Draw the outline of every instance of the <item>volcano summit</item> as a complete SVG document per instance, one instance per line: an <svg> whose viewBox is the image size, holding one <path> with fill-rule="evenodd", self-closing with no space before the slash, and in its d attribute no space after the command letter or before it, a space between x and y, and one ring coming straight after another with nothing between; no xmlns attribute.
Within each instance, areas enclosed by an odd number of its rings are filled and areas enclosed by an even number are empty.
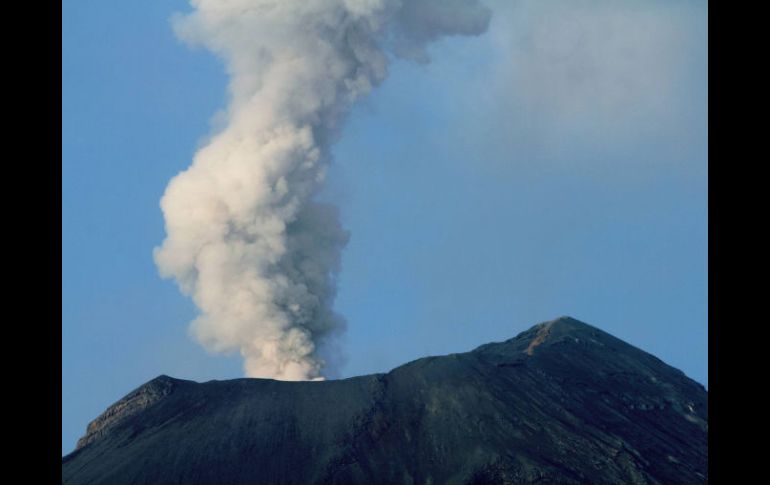
<svg viewBox="0 0 770 485"><path fill-rule="evenodd" d="M704 387L655 357L596 328L568 317L537 325L507 341L483 345L470 352L418 359L384 374L315 382L291 382L250 378L200 383L160 376L128 394L91 423L75 451L62 459L62 483L67 484L357 484L510 484L533 483L588 484L690 484L707 482L708 395Z"/></svg>

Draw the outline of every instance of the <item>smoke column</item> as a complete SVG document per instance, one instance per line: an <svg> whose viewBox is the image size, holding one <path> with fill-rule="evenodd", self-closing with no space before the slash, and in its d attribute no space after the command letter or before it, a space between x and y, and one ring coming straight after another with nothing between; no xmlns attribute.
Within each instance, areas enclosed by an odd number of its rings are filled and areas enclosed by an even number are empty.
<svg viewBox="0 0 770 485"><path fill-rule="evenodd" d="M202 45L223 59L229 75L229 101L222 128L195 155L192 165L171 180L161 200L167 236L153 254L161 276L176 278L182 292L191 296L201 313L191 324L191 333L211 352L241 352L247 376L292 380L321 379L327 364L321 354L345 328L345 320L332 309L341 250L348 239L335 207L313 201L323 182L332 144L351 105L383 81L387 74L388 54L427 63L426 44L444 35L480 35L488 26L491 12L476 0L191 0L194 12L173 19L177 35L191 45Z"/></svg>

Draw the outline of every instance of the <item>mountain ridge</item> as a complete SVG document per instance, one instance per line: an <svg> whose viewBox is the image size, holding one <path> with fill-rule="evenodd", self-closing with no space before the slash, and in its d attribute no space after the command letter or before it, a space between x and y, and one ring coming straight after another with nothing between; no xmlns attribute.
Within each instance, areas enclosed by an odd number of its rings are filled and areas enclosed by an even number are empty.
<svg viewBox="0 0 770 485"><path fill-rule="evenodd" d="M468 352L420 358L384 373L318 382L291 382L249 378L198 383L160 375L129 393L92 422L74 452L62 458L63 483L279 483L617 483L706 483L708 419L707 392L704 387L650 354L592 326L567 316L533 326L509 340L481 345Z"/></svg>

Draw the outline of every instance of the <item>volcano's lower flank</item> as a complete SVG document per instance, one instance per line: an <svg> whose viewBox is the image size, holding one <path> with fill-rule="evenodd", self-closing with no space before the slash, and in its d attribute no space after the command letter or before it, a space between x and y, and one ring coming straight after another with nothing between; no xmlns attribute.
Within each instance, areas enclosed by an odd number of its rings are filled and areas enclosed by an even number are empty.
<svg viewBox="0 0 770 485"><path fill-rule="evenodd" d="M707 483L708 394L704 387L655 357L585 323L566 317L535 326L506 342L486 344L468 353L419 359L383 374L320 382L287 382L264 379L241 379L200 383L159 376L128 395L91 423L75 451L62 459L62 483L67 484L431 484L509 484L532 483L585 484L690 484Z"/></svg>

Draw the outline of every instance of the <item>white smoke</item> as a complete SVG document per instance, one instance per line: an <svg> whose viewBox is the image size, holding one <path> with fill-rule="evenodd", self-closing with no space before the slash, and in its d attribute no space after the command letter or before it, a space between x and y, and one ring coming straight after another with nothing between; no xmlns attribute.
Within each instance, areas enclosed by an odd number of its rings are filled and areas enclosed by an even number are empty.
<svg viewBox="0 0 770 485"><path fill-rule="evenodd" d="M321 352L345 326L345 320L332 310L341 251L348 238L335 207L314 201L330 161L330 147L350 106L384 80L388 64L387 53L427 63L426 43L447 35L478 35L487 29L491 12L476 0L191 0L194 12L174 19L176 34L191 45L202 45L224 59L230 78L230 100L223 129L196 153L191 167L172 178L161 201L168 236L154 254L162 277L174 277L184 293L191 295L202 314L190 324L192 333L208 349L219 352L241 351L247 376L294 380L319 379L327 369Z"/></svg>
<svg viewBox="0 0 770 485"><path fill-rule="evenodd" d="M564 161L574 165L576 143L592 146L600 145L605 153L618 150L617 155L606 156L620 163L630 163L634 158L619 153L638 143L636 150L644 152L664 138L677 138L682 145L699 144L692 136L693 127L701 123L705 115L694 111L696 106L705 106L708 3L700 1L642 0L606 1L586 0L499 0L494 3L495 21L486 35L484 49L491 59L485 70L468 81L467 90L472 94L461 99L459 109L481 121L463 132L464 138L477 138L479 146L487 148L493 145L502 152L530 147L539 153L573 153ZM592 155L594 165L601 158Z"/></svg>

